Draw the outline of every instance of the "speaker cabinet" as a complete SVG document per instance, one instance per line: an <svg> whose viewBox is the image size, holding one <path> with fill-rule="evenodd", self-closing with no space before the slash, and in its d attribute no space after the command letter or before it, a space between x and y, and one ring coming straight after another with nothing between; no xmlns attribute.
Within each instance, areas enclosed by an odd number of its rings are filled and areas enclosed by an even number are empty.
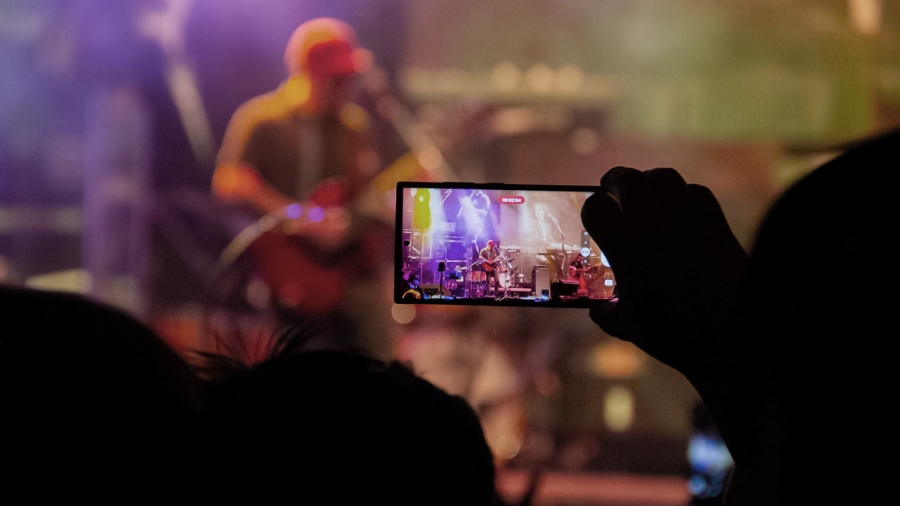
<svg viewBox="0 0 900 506"><path fill-rule="evenodd" d="M548 298L550 297L550 278L549 269L547 266L539 265L532 268L532 285L534 289L535 298L545 296Z"/></svg>

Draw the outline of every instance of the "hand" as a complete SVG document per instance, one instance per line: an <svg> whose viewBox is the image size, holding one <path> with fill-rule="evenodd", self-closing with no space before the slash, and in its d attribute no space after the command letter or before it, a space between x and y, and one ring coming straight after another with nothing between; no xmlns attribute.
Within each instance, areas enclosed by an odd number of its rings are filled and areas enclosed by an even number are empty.
<svg viewBox="0 0 900 506"><path fill-rule="evenodd" d="M223 201L231 203L242 203L251 201L253 196L258 192L263 180L258 175L249 165L231 164L224 164L217 167L213 174L212 185L212 192Z"/></svg>
<svg viewBox="0 0 900 506"><path fill-rule="evenodd" d="M224 164L217 167L214 173L212 183L212 191L222 201L233 204L248 204L263 213L271 213L290 204L293 200L265 182L254 168L246 164Z"/></svg>
<svg viewBox="0 0 900 506"><path fill-rule="evenodd" d="M582 206L581 217L585 228L608 258L618 285L618 300L601 303L590 311L591 319L610 335L632 342L649 354L688 375L704 366L697 361L716 359L716 352L709 349L710 343L727 337L725 330L734 307L734 299L747 263L747 255L733 234L716 199L706 187L687 183L675 169L661 168L645 171L615 166L600 179L603 190L592 195Z"/></svg>

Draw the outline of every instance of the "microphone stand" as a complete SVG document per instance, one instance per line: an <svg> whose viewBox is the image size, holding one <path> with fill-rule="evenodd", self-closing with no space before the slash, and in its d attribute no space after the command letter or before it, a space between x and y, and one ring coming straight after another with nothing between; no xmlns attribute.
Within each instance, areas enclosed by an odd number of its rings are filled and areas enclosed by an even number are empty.
<svg viewBox="0 0 900 506"><path fill-rule="evenodd" d="M565 244L564 243L565 239L565 235L562 229L561 228L559 221L553 216L552 215L548 215L548 217L552 220L560 234L561 238L561 243Z"/></svg>

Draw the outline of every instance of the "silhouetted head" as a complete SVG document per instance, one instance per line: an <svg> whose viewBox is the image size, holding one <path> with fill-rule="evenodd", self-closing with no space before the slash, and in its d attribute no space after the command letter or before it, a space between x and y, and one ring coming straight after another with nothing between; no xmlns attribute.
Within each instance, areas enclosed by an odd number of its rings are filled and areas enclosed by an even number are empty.
<svg viewBox="0 0 900 506"><path fill-rule="evenodd" d="M876 499L897 469L890 463L896 456L900 418L891 406L900 393L900 379L893 351L898 297L897 245L900 241L900 202L895 191L900 181L900 132L893 132L856 146L817 169L788 189L772 208L761 227L751 255L749 287L744 306L743 325L748 332L747 341L758 361L754 366L765 373L772 404L777 461L769 464L779 469L781 496L796 500L813 495L836 500L858 501L869 496Z"/></svg>
<svg viewBox="0 0 900 506"><path fill-rule="evenodd" d="M291 498L299 504L490 505L493 492L493 459L474 410L460 397L449 395L398 363L384 363L361 355L332 351L310 351L268 360L252 368L232 372L211 381L208 393L210 430L215 439L216 474L222 478L220 488L228 497L263 503Z"/></svg>
<svg viewBox="0 0 900 506"><path fill-rule="evenodd" d="M201 406L200 385L185 362L151 330L126 313L77 295L0 286L0 366L3 424L2 453L6 466L4 481L9 487L26 487L30 498L74 500L79 497L102 503L114 498L128 503L133 497L164 498L183 488L189 472L195 425Z"/></svg>

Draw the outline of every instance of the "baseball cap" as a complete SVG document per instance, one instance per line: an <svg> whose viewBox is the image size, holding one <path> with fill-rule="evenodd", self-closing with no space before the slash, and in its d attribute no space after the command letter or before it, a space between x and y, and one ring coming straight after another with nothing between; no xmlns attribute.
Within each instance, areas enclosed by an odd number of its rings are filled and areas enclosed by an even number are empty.
<svg viewBox="0 0 900 506"><path fill-rule="evenodd" d="M368 69L371 64L371 53L364 49L357 47L355 31L346 23L338 19L324 17L312 19L303 23L295 29L288 42L285 52L285 64L291 75L302 73L322 77L335 77L359 73Z"/></svg>

